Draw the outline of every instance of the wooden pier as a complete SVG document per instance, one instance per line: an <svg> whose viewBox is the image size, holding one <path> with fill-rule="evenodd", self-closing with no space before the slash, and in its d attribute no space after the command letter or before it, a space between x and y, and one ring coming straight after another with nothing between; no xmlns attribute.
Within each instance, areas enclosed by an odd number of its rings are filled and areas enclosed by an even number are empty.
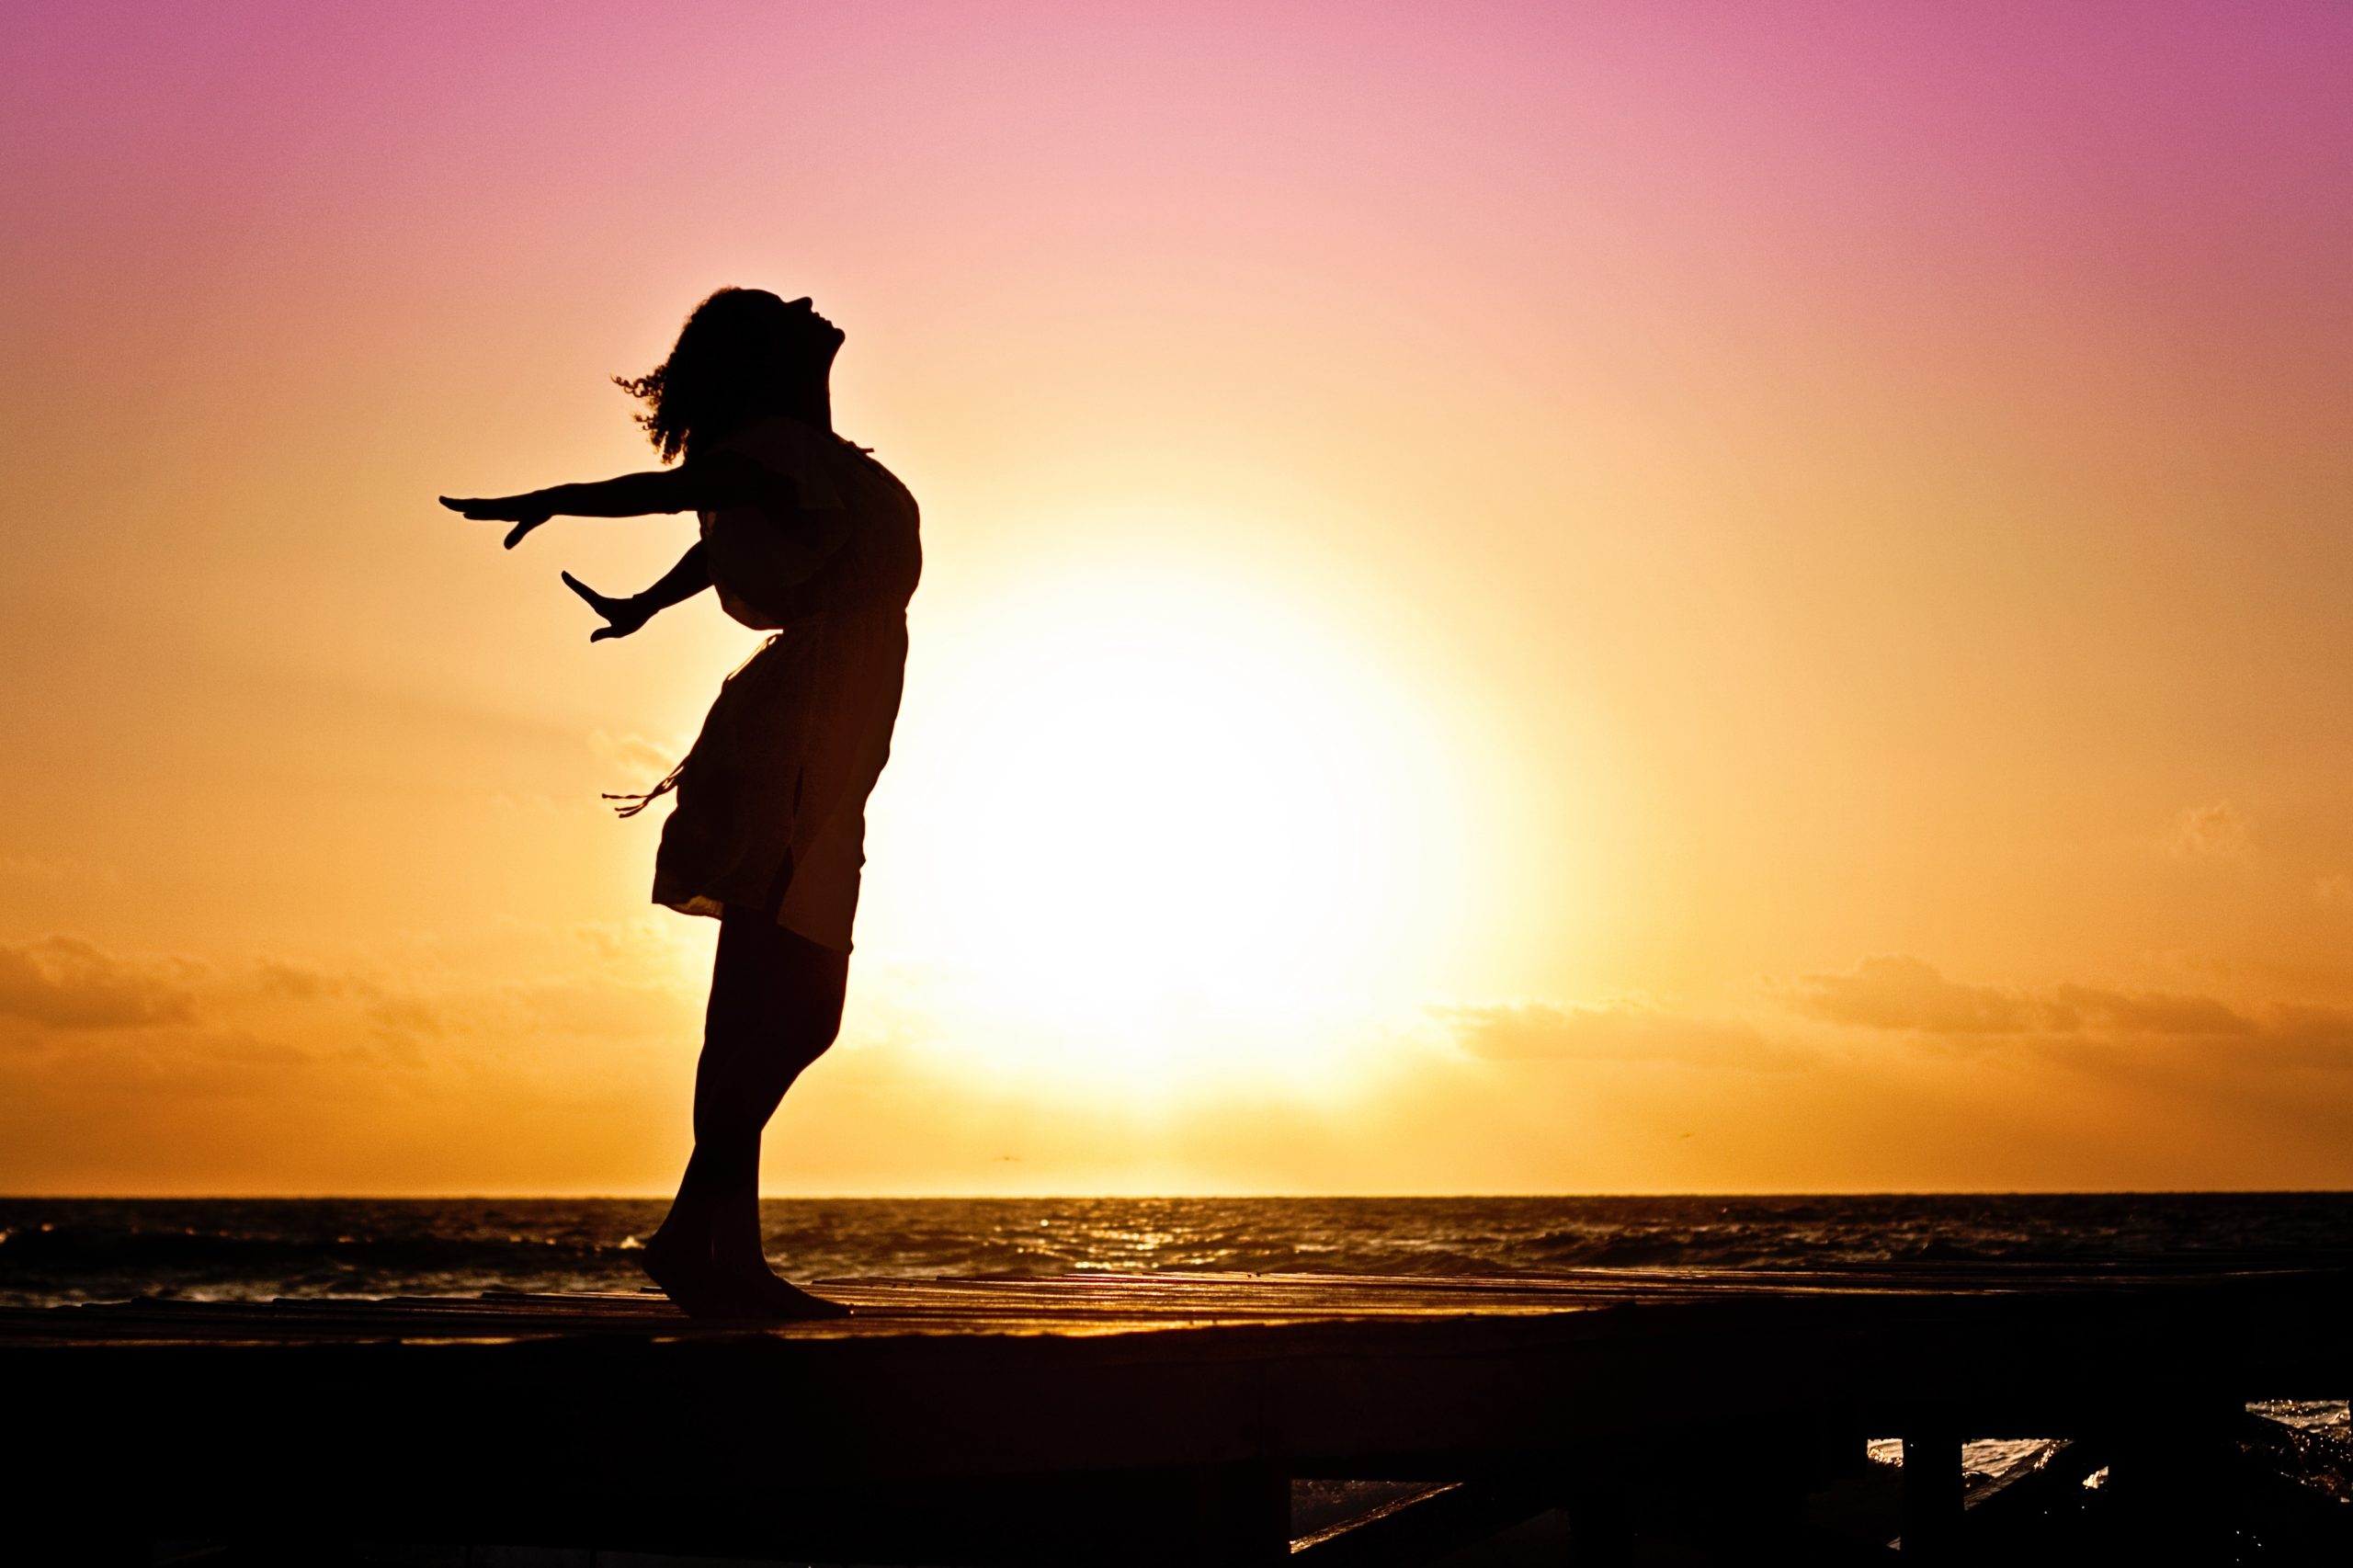
<svg viewBox="0 0 2353 1568"><path fill-rule="evenodd" d="M779 1326L689 1323L655 1295L128 1303L0 1312L0 1376L12 1413L0 1551L11 1562L150 1562L156 1540L472 1541L851 1562L1348 1564L1420 1562L1538 1512L1563 1510L1578 1562L1636 1560L1663 1529L1689 1561L1836 1561L1891 1555L1884 1543L1828 1532L1807 1503L1860 1467L1868 1437L1904 1439L1902 1561L1954 1561L1973 1555L1960 1444L1994 1436L2072 1439L2008 1492L2075 1486L2096 1469L2177 1548L2231 1528L2222 1474L2252 1399L2342 1397L2353 1389L2353 1269L2204 1267L2192 1269L1882 1268L1826 1274L1588 1271L1531 1278L1157 1275L821 1282L854 1317ZM1376 1515L1293 1537L1290 1485L1307 1477L1425 1483Z"/></svg>

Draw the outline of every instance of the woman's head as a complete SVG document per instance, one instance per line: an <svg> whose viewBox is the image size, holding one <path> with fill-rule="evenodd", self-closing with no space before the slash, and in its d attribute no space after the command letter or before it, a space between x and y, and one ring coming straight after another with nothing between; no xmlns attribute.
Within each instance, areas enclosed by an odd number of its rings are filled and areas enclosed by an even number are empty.
<svg viewBox="0 0 2353 1568"><path fill-rule="evenodd" d="M828 372L845 335L804 298L789 302L766 290L723 288L701 302L689 316L665 362L640 378L614 377L615 382L648 405L637 417L666 462L691 449L696 440L721 437L751 417L776 413L826 419Z"/></svg>

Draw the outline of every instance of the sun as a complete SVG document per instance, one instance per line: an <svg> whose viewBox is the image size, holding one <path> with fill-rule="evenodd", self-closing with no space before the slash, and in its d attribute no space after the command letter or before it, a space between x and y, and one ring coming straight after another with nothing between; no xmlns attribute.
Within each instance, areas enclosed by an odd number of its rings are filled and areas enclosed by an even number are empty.
<svg viewBox="0 0 2353 1568"><path fill-rule="evenodd" d="M875 838L900 867L890 941L961 976L963 1020L992 1036L991 1056L1063 1076L1153 1084L1329 1068L1313 1040L1405 973L1428 945L1461 936L1472 822L1460 747L1409 676L1298 595L1213 565L1160 562L1069 568L998 598L954 633L954 651L909 710Z"/></svg>

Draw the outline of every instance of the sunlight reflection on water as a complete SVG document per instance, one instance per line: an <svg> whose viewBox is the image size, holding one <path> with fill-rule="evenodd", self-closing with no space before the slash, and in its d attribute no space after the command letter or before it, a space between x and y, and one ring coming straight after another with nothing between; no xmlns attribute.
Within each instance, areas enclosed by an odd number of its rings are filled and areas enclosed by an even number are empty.
<svg viewBox="0 0 2353 1568"><path fill-rule="evenodd" d="M2353 1194L2132 1197L1302 1199L768 1199L761 1209L766 1250L795 1278L1045 1274L1087 1270L1311 1271L1437 1277L1604 1267L1807 1268L1938 1262L2089 1265L2268 1256L2305 1262L2353 1256ZM0 1301L27 1304L156 1295L250 1300L311 1292L349 1295L637 1289L639 1253L667 1206L659 1199L128 1200L0 1199Z"/></svg>

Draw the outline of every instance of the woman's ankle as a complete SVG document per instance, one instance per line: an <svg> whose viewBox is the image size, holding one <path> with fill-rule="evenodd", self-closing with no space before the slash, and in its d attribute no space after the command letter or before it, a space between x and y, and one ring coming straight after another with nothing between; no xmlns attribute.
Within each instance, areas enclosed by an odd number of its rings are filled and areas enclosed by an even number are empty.
<svg viewBox="0 0 2353 1568"><path fill-rule="evenodd" d="M699 1255L708 1256L710 1251L708 1234L689 1234L686 1228L670 1221L666 1221L647 1238L642 1244L645 1251L672 1256Z"/></svg>

